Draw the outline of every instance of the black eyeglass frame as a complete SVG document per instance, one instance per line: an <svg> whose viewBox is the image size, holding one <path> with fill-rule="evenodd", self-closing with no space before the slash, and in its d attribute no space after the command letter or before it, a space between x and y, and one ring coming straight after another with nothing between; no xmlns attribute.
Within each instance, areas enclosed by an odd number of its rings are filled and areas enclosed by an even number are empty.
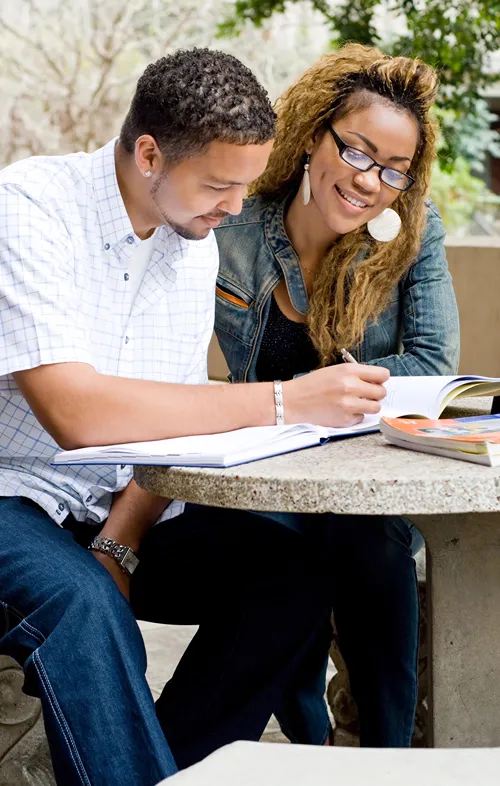
<svg viewBox="0 0 500 786"><path fill-rule="evenodd" d="M330 124L326 123L327 127L331 134L339 150L339 155L345 163L357 170L365 172L369 171L375 167L379 168L379 178L383 184L395 190L402 192L406 192L413 186L416 181L412 176L407 173L400 172L392 167L388 167L380 164L364 151L345 143ZM372 164L366 168L360 168L345 159L343 155L346 149L351 149L363 155L367 158L372 161ZM400 188L385 181L382 176L385 170L394 171L408 179L410 181L406 187Z"/></svg>

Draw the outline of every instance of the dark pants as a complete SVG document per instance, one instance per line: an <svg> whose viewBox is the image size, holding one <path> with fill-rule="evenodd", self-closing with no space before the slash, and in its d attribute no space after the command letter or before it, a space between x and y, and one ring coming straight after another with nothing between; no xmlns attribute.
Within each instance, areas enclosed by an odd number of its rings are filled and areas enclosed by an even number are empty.
<svg viewBox="0 0 500 786"><path fill-rule="evenodd" d="M417 675L419 616L418 588L413 556L424 543L420 534L406 519L391 516L371 517L365 516L285 514L262 514L300 535L305 543L315 544L317 571L328 576L328 593L330 605L334 612L340 647L348 669L352 692L358 707L362 747L407 747L411 744L418 686ZM322 653L314 646L286 693L276 713L285 734L294 742L323 744L328 734L329 721L324 699L327 650Z"/></svg>
<svg viewBox="0 0 500 786"><path fill-rule="evenodd" d="M239 514L236 522L233 511L190 507L183 516L155 527L142 543L140 565L132 580L132 610L103 566L75 540L71 531L60 529L44 512L21 498L0 499L0 603L3 608L4 629L0 631L0 653L14 656L25 668L27 692L40 697L58 786L122 786L123 782L151 786L180 768L194 762L221 745L237 739L258 739L276 705L309 652L328 648L328 608L325 587L299 537L252 514ZM155 707L145 679L146 659L143 642L134 616L157 622L200 624L198 631Z"/></svg>

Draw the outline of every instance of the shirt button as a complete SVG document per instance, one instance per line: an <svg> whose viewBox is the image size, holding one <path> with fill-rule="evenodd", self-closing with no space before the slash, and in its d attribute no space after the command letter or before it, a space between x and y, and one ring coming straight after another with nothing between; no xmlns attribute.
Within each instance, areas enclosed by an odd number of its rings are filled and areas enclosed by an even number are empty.
<svg viewBox="0 0 500 786"><path fill-rule="evenodd" d="M108 243L107 242L104 246L104 248L106 251L110 249L110 244Z"/></svg>
<svg viewBox="0 0 500 786"><path fill-rule="evenodd" d="M123 464L121 464L120 467L121 470L124 470L125 469L127 465Z"/></svg>
<svg viewBox="0 0 500 786"><path fill-rule="evenodd" d="M91 494L86 498L85 502L88 503L92 500L92 496Z"/></svg>
<svg viewBox="0 0 500 786"><path fill-rule="evenodd" d="M65 508L64 504L62 503L61 502L58 506L58 510L61 511L63 511Z"/></svg>
<svg viewBox="0 0 500 786"><path fill-rule="evenodd" d="M127 243L132 244L134 243L134 239L133 236L128 236L127 239Z"/></svg>
<svg viewBox="0 0 500 786"><path fill-rule="evenodd" d="M129 338L127 335L125 338L125 344L128 344L130 339Z"/></svg>
<svg viewBox="0 0 500 786"><path fill-rule="evenodd" d="M128 281L130 277L128 273L125 273L124 276L124 280L127 281Z"/></svg>

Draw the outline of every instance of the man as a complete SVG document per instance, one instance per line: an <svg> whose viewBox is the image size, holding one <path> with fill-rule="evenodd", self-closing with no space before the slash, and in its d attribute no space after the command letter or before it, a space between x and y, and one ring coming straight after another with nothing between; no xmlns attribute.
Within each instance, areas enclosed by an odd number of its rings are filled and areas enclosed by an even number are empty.
<svg viewBox="0 0 500 786"><path fill-rule="evenodd" d="M272 145L274 115L267 96L248 69L231 56L206 50L181 51L148 67L141 78L119 138L95 153L27 159L0 173L0 416L2 448L0 463L0 596L6 621L0 651L14 656L25 666L27 691L40 696L57 782L62 786L136 784L150 786L176 770L189 764L227 741L258 737L284 687L324 631L323 589L296 541L259 524L250 513L235 532L228 515L151 497L134 485L130 466L52 468L50 461L58 446L65 448L174 437L277 422L273 385L206 386L206 352L212 329L218 255L212 230L225 214L240 212L245 186L263 171ZM346 369L337 374L328 368L283 386L286 421L337 423L377 410L385 376L379 369ZM135 616L160 622L201 623L198 632L155 708L145 678L145 652Z"/></svg>

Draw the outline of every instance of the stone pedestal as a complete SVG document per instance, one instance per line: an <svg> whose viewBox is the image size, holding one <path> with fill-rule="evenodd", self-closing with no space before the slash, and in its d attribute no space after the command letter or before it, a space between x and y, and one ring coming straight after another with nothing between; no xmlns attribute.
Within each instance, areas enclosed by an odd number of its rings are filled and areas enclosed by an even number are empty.
<svg viewBox="0 0 500 786"><path fill-rule="evenodd" d="M0 786L51 786L55 784L50 756L42 718L40 701L25 695L22 691L24 680L23 672L15 661L5 656L0 657Z"/></svg>
<svg viewBox="0 0 500 786"><path fill-rule="evenodd" d="M478 515L441 515L413 518L426 540L428 552L428 609L430 637L429 645L430 699L430 744L436 747L500 747L500 516L497 512ZM492 470L484 469L485 483Z"/></svg>

